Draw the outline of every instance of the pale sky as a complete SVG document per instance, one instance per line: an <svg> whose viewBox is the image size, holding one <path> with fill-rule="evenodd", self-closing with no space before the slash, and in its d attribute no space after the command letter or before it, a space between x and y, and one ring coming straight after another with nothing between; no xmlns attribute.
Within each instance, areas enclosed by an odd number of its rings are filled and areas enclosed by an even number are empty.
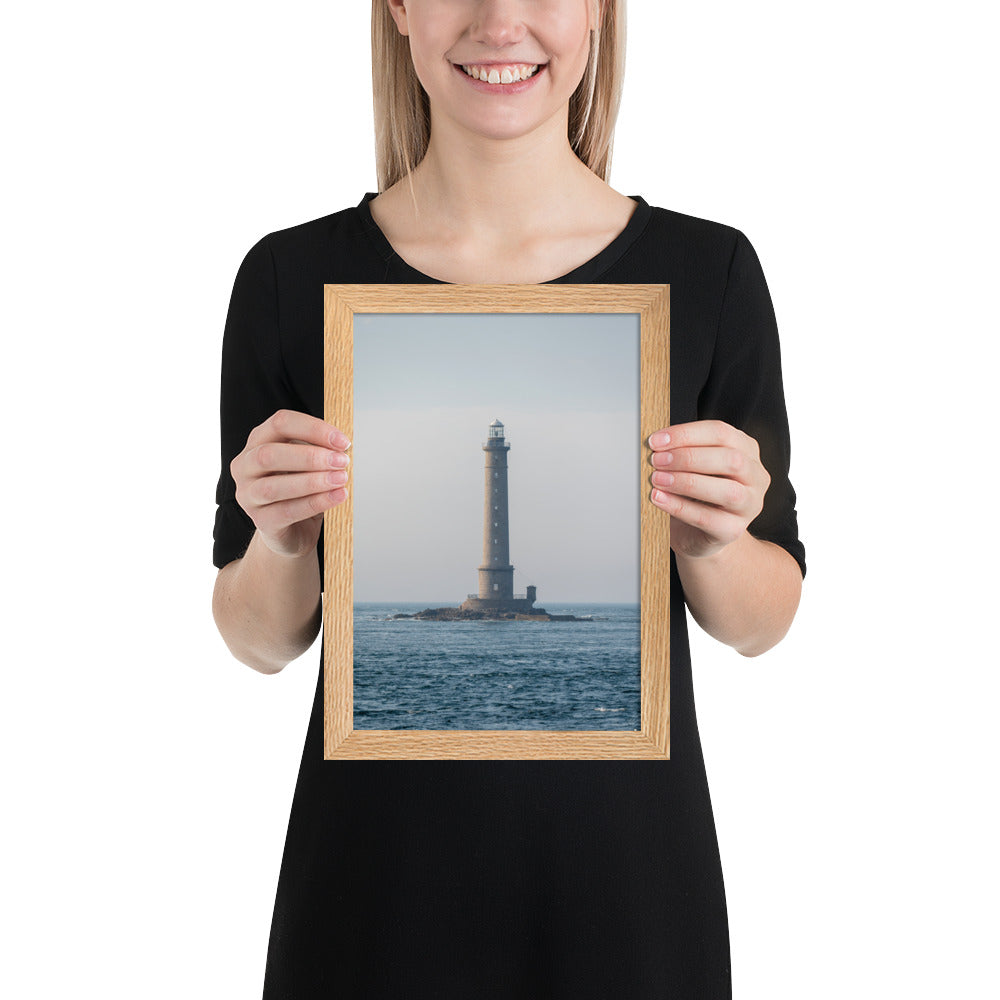
<svg viewBox="0 0 1000 1000"><path fill-rule="evenodd" d="M429 606L456 605L478 589L477 568L482 561L485 439L494 416L503 422L508 443L510 548L516 594L532 583L538 588L536 606L555 607L561 602L639 602L639 504L648 492L640 491L639 382L639 317L633 314L356 314L354 318L354 425L351 472L354 496L354 598L358 601L426 601Z"/></svg>

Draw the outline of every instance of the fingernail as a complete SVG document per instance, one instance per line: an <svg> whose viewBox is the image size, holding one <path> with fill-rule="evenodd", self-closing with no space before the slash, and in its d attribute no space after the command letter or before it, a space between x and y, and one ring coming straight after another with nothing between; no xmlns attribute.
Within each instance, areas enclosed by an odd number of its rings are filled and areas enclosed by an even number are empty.
<svg viewBox="0 0 1000 1000"><path fill-rule="evenodd" d="M666 494L659 490L654 489L652 493L652 498L654 501L661 502L666 498Z"/></svg>
<svg viewBox="0 0 1000 1000"><path fill-rule="evenodd" d="M343 450L351 448L351 441L343 432L338 429L331 434L332 447Z"/></svg>
<svg viewBox="0 0 1000 1000"><path fill-rule="evenodd" d="M651 448L665 447L670 441L670 436L668 432L664 431L657 431L652 434L649 439L649 444Z"/></svg>

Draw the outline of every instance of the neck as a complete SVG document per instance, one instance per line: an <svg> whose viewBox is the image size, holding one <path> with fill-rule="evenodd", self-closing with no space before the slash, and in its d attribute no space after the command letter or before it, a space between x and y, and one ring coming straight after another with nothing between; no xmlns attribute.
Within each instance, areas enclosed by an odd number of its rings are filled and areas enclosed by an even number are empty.
<svg viewBox="0 0 1000 1000"><path fill-rule="evenodd" d="M448 120L433 123L427 154L411 174L419 218L433 217L437 222L468 234L508 235L512 238L536 228L541 220L572 210L604 183L578 159L568 141L565 116L555 116L545 127L513 139L492 139L453 128Z"/></svg>

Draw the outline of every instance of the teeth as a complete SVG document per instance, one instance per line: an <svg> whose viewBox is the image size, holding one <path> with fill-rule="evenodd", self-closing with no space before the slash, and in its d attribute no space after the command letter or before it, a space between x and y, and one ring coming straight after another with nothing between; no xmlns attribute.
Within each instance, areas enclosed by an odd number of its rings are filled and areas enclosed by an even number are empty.
<svg viewBox="0 0 1000 1000"><path fill-rule="evenodd" d="M471 77L493 84L507 84L530 78L538 69L538 64L513 64L503 67L502 71L492 68L483 67L471 65L462 65L462 69Z"/></svg>

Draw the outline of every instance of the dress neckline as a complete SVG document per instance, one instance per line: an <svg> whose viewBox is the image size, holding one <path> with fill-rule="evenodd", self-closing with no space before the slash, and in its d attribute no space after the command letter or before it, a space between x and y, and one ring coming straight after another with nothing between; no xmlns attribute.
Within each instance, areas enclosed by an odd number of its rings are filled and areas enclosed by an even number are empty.
<svg viewBox="0 0 1000 1000"><path fill-rule="evenodd" d="M636 206L623 230L606 246L593 257L565 274L543 283L587 283L592 282L616 263L639 237L652 216L652 208L641 195L631 195L630 199L636 202ZM378 192L366 192L357 208L363 227L386 266L408 281L451 284L440 279L429 276L413 267L398 255L374 219L368 203L377 196Z"/></svg>

